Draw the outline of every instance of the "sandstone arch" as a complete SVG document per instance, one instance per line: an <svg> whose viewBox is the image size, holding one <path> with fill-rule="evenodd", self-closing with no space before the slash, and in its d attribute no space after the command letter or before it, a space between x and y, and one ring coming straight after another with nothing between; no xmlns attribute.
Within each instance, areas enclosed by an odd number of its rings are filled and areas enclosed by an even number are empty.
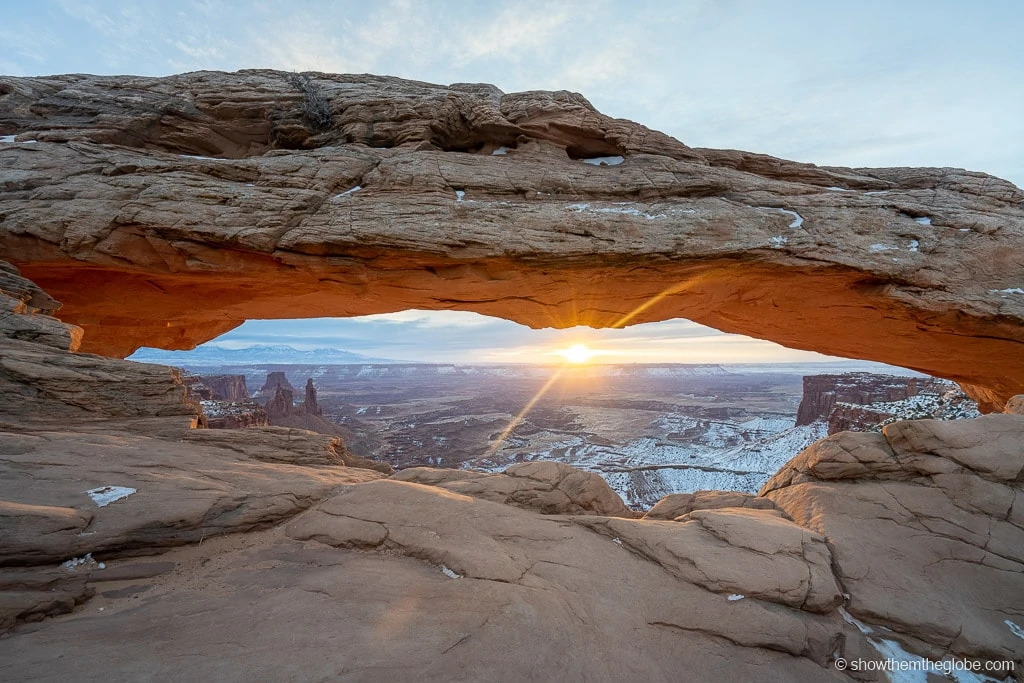
<svg viewBox="0 0 1024 683"><path fill-rule="evenodd" d="M123 357L141 345L187 349L252 318L343 316L415 308L472 310L537 327L634 323L681 317L794 347L903 365L960 382L989 410L1024 389L1024 192L1003 180L957 169L855 169L819 167L739 152L695 149L645 127L600 115L579 94L535 92L506 95L487 85L438 86L389 78L315 74L312 90L297 88L285 73L260 71L231 74L204 72L162 79L68 76L39 79L0 78L0 136L18 136L0 145L0 254L65 305L58 316L85 329L82 350ZM331 111L331 125L313 125L302 112L310 96Z"/></svg>

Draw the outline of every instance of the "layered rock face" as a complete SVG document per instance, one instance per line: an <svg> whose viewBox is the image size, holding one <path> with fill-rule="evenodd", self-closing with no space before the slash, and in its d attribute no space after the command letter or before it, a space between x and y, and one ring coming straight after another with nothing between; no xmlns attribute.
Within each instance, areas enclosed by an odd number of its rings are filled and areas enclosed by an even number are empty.
<svg viewBox="0 0 1024 683"><path fill-rule="evenodd" d="M202 72L164 78L69 76L0 79L0 135L16 137L0 144L1 253L66 304L60 318L84 328L83 350L122 357L141 345L187 349L251 318L346 316L414 308L473 310L535 326L613 326L679 317L801 348L901 365L962 383L987 411L999 410L1010 396L1024 390L1024 210L1021 190L997 178L956 169L858 169L819 167L734 151L695 149L640 125L603 116L579 95L563 92L503 93L489 85L458 84L447 87L383 77L246 71L233 74Z"/></svg>
<svg viewBox="0 0 1024 683"><path fill-rule="evenodd" d="M783 468L760 492L798 524L822 534L833 551L833 568L849 599L846 607L851 615L891 631L874 630L874 639L888 638L887 633L899 633L914 652L936 658L948 653L969 658L1016 660L1019 681L1024 644L1024 507L1024 415L1003 414L950 422L929 420L897 422L884 428L882 434L841 433L812 445Z"/></svg>
<svg viewBox="0 0 1024 683"><path fill-rule="evenodd" d="M796 425L805 425L821 419L828 420L836 405L842 403L862 405L903 400L925 391L943 394L949 387L940 381L928 378L884 376L871 373L807 375L803 380L803 396L797 412Z"/></svg>
<svg viewBox="0 0 1024 683"><path fill-rule="evenodd" d="M821 420L827 422L829 435L844 431L877 431L881 424L898 419L920 419L925 418L948 419L970 418L978 415L977 406L952 383L933 378L891 376L868 373L847 373L835 375L816 375L803 377L803 397L798 408L796 425L805 425Z"/></svg>
<svg viewBox="0 0 1024 683"><path fill-rule="evenodd" d="M247 388L244 375L205 375L186 375L185 380L191 394L202 400L228 401L235 402L247 400L250 398Z"/></svg>

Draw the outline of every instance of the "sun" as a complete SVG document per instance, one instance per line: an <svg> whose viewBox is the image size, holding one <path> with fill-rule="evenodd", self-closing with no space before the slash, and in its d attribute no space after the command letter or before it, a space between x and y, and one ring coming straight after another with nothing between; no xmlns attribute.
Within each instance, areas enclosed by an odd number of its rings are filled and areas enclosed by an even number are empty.
<svg viewBox="0 0 1024 683"><path fill-rule="evenodd" d="M575 364L582 364L588 362L596 353L584 344L575 344L565 349L558 351L557 354L563 356L567 362Z"/></svg>

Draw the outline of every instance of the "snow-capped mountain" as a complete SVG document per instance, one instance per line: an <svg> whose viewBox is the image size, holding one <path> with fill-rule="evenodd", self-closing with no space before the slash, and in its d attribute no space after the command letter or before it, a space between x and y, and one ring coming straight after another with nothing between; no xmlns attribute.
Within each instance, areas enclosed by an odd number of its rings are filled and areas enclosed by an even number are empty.
<svg viewBox="0 0 1024 683"><path fill-rule="evenodd" d="M392 363L397 361L370 357L360 354L332 348L321 348L310 350L300 350L287 345L257 345L244 348L232 349L211 345L204 345L190 351L170 351L148 348L140 349L127 359L140 362L155 363L176 366L216 366L270 364L283 364L332 365L337 364Z"/></svg>

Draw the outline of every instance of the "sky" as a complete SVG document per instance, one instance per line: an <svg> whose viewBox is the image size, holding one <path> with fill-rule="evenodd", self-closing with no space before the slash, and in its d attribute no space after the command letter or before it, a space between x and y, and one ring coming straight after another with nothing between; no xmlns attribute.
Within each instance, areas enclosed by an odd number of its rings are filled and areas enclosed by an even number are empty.
<svg viewBox="0 0 1024 683"><path fill-rule="evenodd" d="M817 0L558 0L492 0L273 1L183 0L169 1L6 0L0 23L0 73L19 76L70 73L163 75L205 69L275 68L285 70L384 74L437 83L489 82L508 92L536 89L581 91L600 111L659 129L694 147L735 148L824 165L863 166L950 166L991 173L1024 187L1024 3L1020 0L860 0L846 3ZM406 360L451 360L451 356L537 355L586 335L581 331L530 331L505 321L476 320L471 314L408 312L361 321L249 321L217 342L236 345L289 337L297 347L330 346L363 352L358 344L383 345L430 329L432 344L406 349ZM749 361L810 360L821 358L715 332L683 320L592 334L614 360L688 360L717 353Z"/></svg>

